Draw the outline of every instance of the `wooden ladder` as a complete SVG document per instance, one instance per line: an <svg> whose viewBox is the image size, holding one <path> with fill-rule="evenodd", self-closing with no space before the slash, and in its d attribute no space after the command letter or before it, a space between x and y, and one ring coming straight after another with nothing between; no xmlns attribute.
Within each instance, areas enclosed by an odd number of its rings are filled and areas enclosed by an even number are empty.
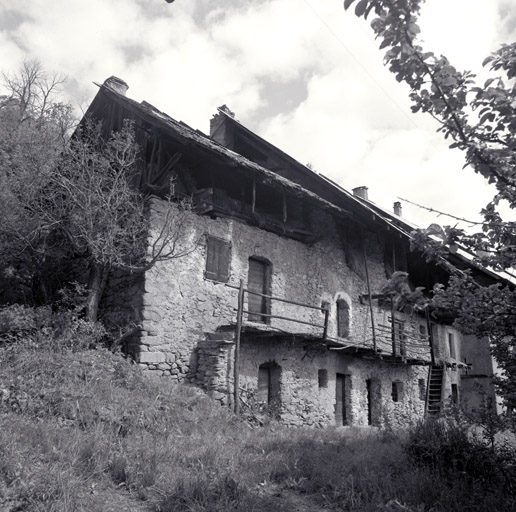
<svg viewBox="0 0 516 512"><path fill-rule="evenodd" d="M430 368L428 381L427 396L427 415L438 415L441 410L443 379L444 372L443 367L432 365Z"/></svg>

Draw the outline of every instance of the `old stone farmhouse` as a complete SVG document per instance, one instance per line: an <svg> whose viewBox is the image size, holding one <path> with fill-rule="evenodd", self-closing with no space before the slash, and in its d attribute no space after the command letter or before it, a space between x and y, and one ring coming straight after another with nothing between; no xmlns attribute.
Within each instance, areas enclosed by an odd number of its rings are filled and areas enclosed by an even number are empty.
<svg viewBox="0 0 516 512"><path fill-rule="evenodd" d="M185 213L183 242L192 248L182 257L158 264L142 276L120 273L111 277L101 308L105 319L111 322L137 322L142 327L125 348L147 372L183 382L195 383L224 405L235 403L234 382L238 381L238 396L242 407L265 403L288 425L401 425L439 410L443 401L460 401L472 407L494 394L490 379L493 369L487 341L464 336L450 325L453 321L397 302L386 286L394 272L408 272L408 286L431 289L435 282L447 282L450 266L426 263L420 254L409 251L411 226L402 219L400 210L390 213L369 202L365 186L349 192L298 162L240 124L226 107L221 107L213 117L209 136L169 117L146 102L139 103L126 97L127 84L113 77L102 84L86 115L103 121L106 132L118 129L126 118L134 121L137 139L142 147L138 180L139 186L155 192L152 210L154 229L159 230L160 208L170 177L175 179L175 197L193 197L194 209ZM480 283L492 283L497 276L472 267ZM472 266L458 254L449 261L458 269Z"/></svg>

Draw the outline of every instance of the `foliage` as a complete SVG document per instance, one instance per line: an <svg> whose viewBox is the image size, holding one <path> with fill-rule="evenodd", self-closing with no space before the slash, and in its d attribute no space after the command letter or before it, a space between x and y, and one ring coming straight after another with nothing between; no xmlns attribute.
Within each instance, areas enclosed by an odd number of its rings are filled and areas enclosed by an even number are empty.
<svg viewBox="0 0 516 512"><path fill-rule="evenodd" d="M415 246L437 260L462 248L471 252L474 263L496 270L512 269L516 263L515 221L504 221L499 211L500 205L516 206L516 88L513 84L516 73L516 43L504 44L482 62L493 74L482 86L475 85L475 74L468 71L459 71L443 56L438 56L424 48L418 40L420 29L417 22L423 0L360 0L355 7L355 15L367 18L372 11L377 17L370 23L385 52L384 61L399 82L405 82L409 86L413 112L421 112L432 116L438 124L438 130L450 143L450 148L458 148L464 152L466 164L495 187L496 192L492 200L481 209L482 222L469 222L471 229L465 230L452 225L436 231L434 226L415 235ZM467 327L470 333L493 336L494 353L505 372L507 384L501 388L508 403L516 407L516 394L509 383L516 380L516 361L512 348L514 344L516 297L513 287L492 286L486 289L479 288L471 274L459 272L455 275L447 292L440 287L437 291L438 307L451 302L459 316L458 323ZM355 0L345 0L344 7L349 8Z"/></svg>
<svg viewBox="0 0 516 512"><path fill-rule="evenodd" d="M55 300L57 291L73 278L80 265L89 269L87 315L90 320L96 320L99 303L108 277L113 269L135 272L147 270L158 261L182 256L188 251L183 235L183 227L189 206L188 201L173 202L173 192L160 203L161 223L158 230L150 232L152 198L139 190L135 185L140 163L140 149L135 140L134 126L126 121L120 130L106 136L100 123L85 118L71 138L67 137L71 119L71 107L54 101L53 97L62 78L49 78L37 63L25 63L20 74L13 77L4 76L4 84L10 94L0 105L0 132L10 134L0 142L0 212L5 220L0 227L0 253L3 257L2 272L5 279L13 285L0 298L4 302L22 301L49 305Z"/></svg>
<svg viewBox="0 0 516 512"><path fill-rule="evenodd" d="M474 499L487 504L496 510L511 510L516 504L514 498L507 500L507 496L511 495L516 485L515 447L507 444L496 447L481 432L475 431L475 424L469 421L457 411L453 414L439 419L431 419L417 425L410 433L407 445L408 456L420 467L428 467L435 476L449 481L454 485L458 484Z"/></svg>
<svg viewBox="0 0 516 512"><path fill-rule="evenodd" d="M41 302L48 301L49 295L45 281L50 284L59 281L59 270L48 264L48 260L31 245L34 240L33 231L37 229L40 223L39 219L31 214L30 206L38 200L65 146L67 135L74 121L71 105L55 101L64 78L55 75L49 76L37 62L28 61L23 63L19 73L12 75L3 75L3 85L9 95L0 97L0 216L2 220L0 227L0 257L2 262L1 275L5 285L0 292L1 302L11 302L17 300L30 301L37 297Z"/></svg>

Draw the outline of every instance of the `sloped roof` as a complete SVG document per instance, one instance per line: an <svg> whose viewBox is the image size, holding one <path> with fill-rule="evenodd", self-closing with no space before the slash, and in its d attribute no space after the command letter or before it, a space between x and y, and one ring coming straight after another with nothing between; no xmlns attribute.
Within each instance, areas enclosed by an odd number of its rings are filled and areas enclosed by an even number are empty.
<svg viewBox="0 0 516 512"><path fill-rule="evenodd" d="M200 131L192 128L183 122L179 122L146 101L138 102L129 98L118 88L110 85L110 78L103 84L96 84L100 89L91 104L86 114L90 113L98 103L105 99L114 101L155 126L169 136L185 144L199 148L216 157L224 159L228 164L245 170L260 178L265 183L275 184L284 188L294 195L309 200L324 209L340 217L351 218L360 223L361 216L385 230L391 231L408 240L412 239L411 232L418 227L367 200L354 195L323 175L310 169L260 137L219 108L219 112L224 115L241 130L250 135L266 147L291 163L300 172L329 188L353 209L354 214L295 182L276 173L220 144ZM464 250L454 255L467 266L478 271L495 280L514 284L516 280L508 274L491 271L474 263L472 255Z"/></svg>

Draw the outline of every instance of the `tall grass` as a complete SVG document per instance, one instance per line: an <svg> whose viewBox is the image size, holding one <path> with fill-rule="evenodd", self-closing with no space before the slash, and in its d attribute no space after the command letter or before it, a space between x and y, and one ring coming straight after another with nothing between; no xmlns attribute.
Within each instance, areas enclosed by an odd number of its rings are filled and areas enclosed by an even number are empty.
<svg viewBox="0 0 516 512"><path fill-rule="evenodd" d="M46 336L25 337L0 346L0 509L26 511L153 511L157 512L230 511L260 512L302 510L383 511L515 511L511 457L499 458L491 449L472 451L472 440L457 426L422 425L407 436L400 437L389 432L371 433L349 429L286 429L272 422L261 428L253 428L193 388L143 379L139 369L121 356L103 348L69 341L55 344L55 331ZM476 466L490 469L488 480Z"/></svg>

